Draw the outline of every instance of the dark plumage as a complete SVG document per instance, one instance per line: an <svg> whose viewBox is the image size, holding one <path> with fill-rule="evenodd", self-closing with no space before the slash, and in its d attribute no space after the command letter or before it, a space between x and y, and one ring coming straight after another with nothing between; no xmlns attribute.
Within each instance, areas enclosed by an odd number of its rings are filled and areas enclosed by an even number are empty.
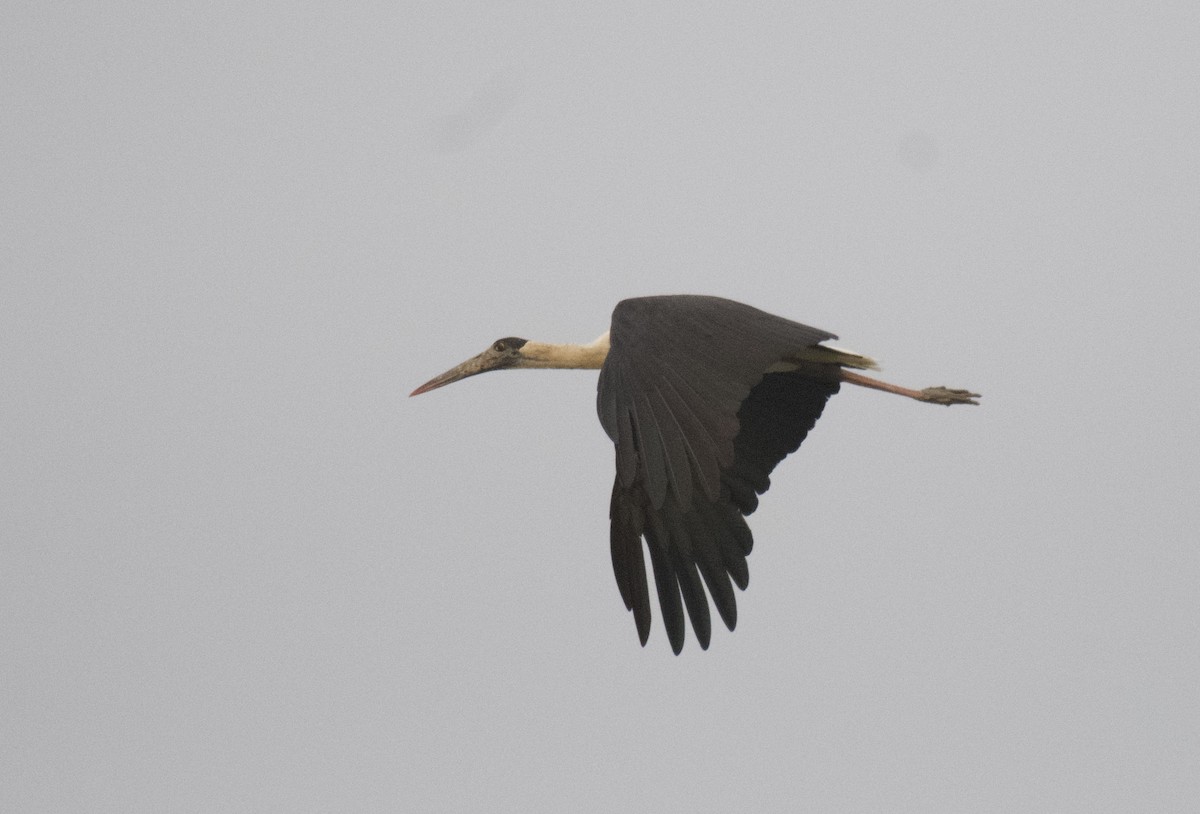
<svg viewBox="0 0 1200 814"><path fill-rule="evenodd" d="M738 621L734 586L744 590L750 577L746 560L754 541L744 518L755 510L776 465L803 442L830 398L846 382L936 404L975 404L976 393L939 387L916 391L871 379L845 369L876 367L870 358L822 344L836 336L735 302L708 296L678 295L623 300L614 308L610 331L589 345L555 345L508 337L412 391L416 395L486 371L511 368L600 368L596 407L601 423L616 447L616 475L610 502L610 542L614 574L625 605L633 613L640 640L645 645L651 626L651 607L642 542L646 542L666 630L674 652L679 653L684 642L685 608L701 648L710 644L711 622L707 593L730 631Z"/></svg>
<svg viewBox="0 0 1200 814"><path fill-rule="evenodd" d="M599 379L597 404L601 423L616 446L616 476L610 505L612 558L616 580L627 609L632 609L641 642L646 643L651 624L651 611L640 537L646 537L666 631L676 654L683 648L685 606L701 648L709 646L711 626L704 584L728 629L736 626L736 603L730 580L744 591L748 582L747 558L754 542L744 517L756 509L759 495L769 488L769 475L782 458L797 449L839 386L835 367L818 379L800 372L765 372L796 352L836 336L740 304L705 296L644 297L619 303L613 313L609 352Z"/></svg>

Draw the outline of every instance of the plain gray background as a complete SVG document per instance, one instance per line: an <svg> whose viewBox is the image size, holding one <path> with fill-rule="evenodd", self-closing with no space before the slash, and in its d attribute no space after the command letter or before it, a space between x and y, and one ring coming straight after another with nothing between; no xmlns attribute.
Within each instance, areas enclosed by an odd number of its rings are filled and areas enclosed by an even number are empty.
<svg viewBox="0 0 1200 814"><path fill-rule="evenodd" d="M1186 3L722 3L15 4L6 11L0 54L0 301L3 512L0 516L0 808L6 811L819 811L936 812L1195 811L1200 794L1200 445L1197 307L1200 302L1200 4ZM504 335L589 342L623 296L681 292L726 295L841 334L841 344L882 359L889 381L976 388L985 405L948 411L853 388L836 397L802 450L783 464L752 523L757 542L737 631L673 657L658 622L644 651L612 581L606 535L613 452L595 417L593 372L494 373L409 401L409 390Z"/></svg>

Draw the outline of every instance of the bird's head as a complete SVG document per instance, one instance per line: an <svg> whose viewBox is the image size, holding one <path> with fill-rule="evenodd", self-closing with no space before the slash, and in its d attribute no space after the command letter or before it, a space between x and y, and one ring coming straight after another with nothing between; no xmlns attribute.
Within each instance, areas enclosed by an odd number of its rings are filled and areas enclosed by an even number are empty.
<svg viewBox="0 0 1200 814"><path fill-rule="evenodd" d="M486 350L423 384L414 390L409 396L415 396L477 374L500 369L531 366L522 349L528 344L526 339L515 337L505 337L497 340Z"/></svg>

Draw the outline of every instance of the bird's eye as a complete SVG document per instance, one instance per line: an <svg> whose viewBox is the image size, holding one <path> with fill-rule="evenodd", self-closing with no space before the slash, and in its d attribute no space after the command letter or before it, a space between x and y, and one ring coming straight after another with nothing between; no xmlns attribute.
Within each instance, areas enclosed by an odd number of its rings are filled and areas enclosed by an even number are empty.
<svg viewBox="0 0 1200 814"><path fill-rule="evenodd" d="M494 343L493 348L494 351L500 353L504 352L508 349L506 344L503 340L499 340Z"/></svg>

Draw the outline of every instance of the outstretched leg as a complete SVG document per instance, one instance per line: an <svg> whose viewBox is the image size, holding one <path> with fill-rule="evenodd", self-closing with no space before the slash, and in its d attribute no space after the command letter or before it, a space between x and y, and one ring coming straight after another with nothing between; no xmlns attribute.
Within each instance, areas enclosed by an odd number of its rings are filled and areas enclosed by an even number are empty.
<svg viewBox="0 0 1200 814"><path fill-rule="evenodd" d="M951 389L943 387L930 387L919 391L894 385L842 369L840 373L840 379L845 382L881 391L900 395L924 402L943 405L964 404L978 405L977 399L980 395L964 390Z"/></svg>

